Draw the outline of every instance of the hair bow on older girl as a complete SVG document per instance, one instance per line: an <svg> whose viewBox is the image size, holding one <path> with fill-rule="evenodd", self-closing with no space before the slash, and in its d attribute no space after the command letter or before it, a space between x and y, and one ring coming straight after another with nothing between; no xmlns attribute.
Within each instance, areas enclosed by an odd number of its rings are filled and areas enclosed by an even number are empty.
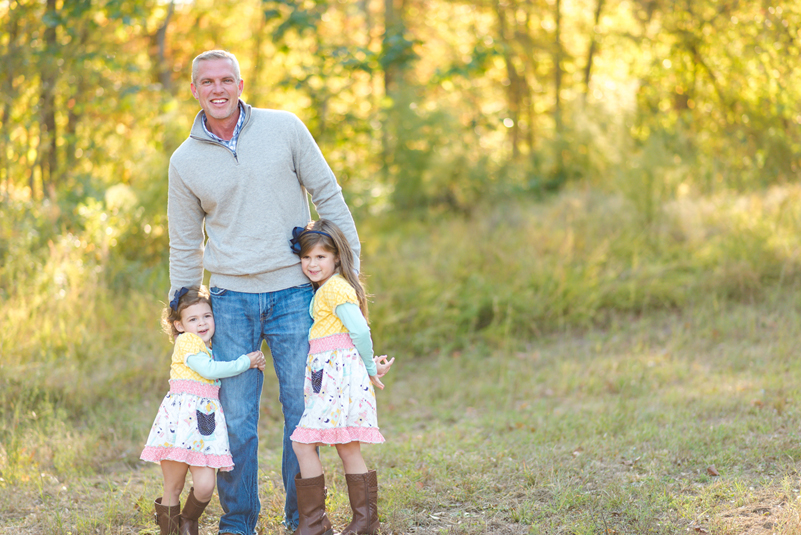
<svg viewBox="0 0 801 535"><path fill-rule="evenodd" d="M292 232L293 238L290 240L291 248L294 253L299 255L301 252L301 247L300 240L301 236L307 233L311 233L318 234L331 238L331 236L327 233L319 231L303 228L305 227L294 227Z"/></svg>

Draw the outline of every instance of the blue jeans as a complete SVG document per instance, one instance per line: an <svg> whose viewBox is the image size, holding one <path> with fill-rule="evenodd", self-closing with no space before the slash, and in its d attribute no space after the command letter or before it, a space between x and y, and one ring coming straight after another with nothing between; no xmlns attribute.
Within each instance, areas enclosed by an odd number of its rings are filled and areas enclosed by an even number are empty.
<svg viewBox="0 0 801 535"><path fill-rule="evenodd" d="M303 386L306 362L309 349L308 336L312 321L308 308L313 294L312 288L309 284L280 291L259 294L236 292L219 288L211 288L211 298L216 326L213 342L213 352L215 360L230 361L260 348L262 340L266 340L272 354L284 419L282 476L286 494L285 511L285 522L291 529L298 525L297 499L294 478L299 472L299 466L289 438L299 422L304 410ZM231 472L218 472L217 479L219 496L224 513L220 520L220 532L250 535L254 533L260 510L258 490L258 428L260 399L263 382L263 373L256 369L250 369L239 375L221 380L220 399L227 422L230 448L235 466Z"/></svg>

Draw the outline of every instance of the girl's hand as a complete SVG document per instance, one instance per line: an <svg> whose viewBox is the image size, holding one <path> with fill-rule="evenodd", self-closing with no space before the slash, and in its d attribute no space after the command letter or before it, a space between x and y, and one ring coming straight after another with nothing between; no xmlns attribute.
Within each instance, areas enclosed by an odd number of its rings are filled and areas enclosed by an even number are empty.
<svg viewBox="0 0 801 535"><path fill-rule="evenodd" d="M376 376L380 378L386 374L390 369L395 359L394 357L388 360L386 355L379 356L373 357L373 361L375 362L376 366L377 372Z"/></svg>
<svg viewBox="0 0 801 535"><path fill-rule="evenodd" d="M374 386L380 389L381 389L385 388L379 377L379 375L375 375L373 376L369 376L370 380Z"/></svg>
<svg viewBox="0 0 801 535"><path fill-rule="evenodd" d="M251 364L250 368L257 368L262 371L265 370L266 360L263 354L260 350L257 350L246 355L250 358Z"/></svg>

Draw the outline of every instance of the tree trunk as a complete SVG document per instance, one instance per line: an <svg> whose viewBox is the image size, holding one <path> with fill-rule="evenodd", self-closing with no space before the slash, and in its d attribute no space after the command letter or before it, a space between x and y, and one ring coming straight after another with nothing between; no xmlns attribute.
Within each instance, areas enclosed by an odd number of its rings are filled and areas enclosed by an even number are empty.
<svg viewBox="0 0 801 535"><path fill-rule="evenodd" d="M77 82L74 87L70 84L72 90L71 95L66 104L67 112L67 121L64 128L65 148L65 154L64 159L67 172L72 169L76 161L75 154L77 142L77 126L80 119L80 115L79 111L81 107L79 103L87 92L87 76L84 76L83 67L78 67L76 74ZM83 24L80 31L76 46L70 45L71 50L70 55L74 54L79 57L86 52L86 47L89 40L89 30L86 24Z"/></svg>
<svg viewBox="0 0 801 535"><path fill-rule="evenodd" d="M391 116L391 110L387 109L387 114L383 122L381 133L382 151L382 173L385 183L389 183L389 168L391 148L390 131L392 121ZM386 50L391 46L394 35L397 30L397 16L394 3L394 0L384 0L384 24L383 49ZM384 95L389 98L393 97L395 86L396 66L388 63L384 65L383 79L384 87Z"/></svg>
<svg viewBox="0 0 801 535"><path fill-rule="evenodd" d="M555 37L554 78L555 90L554 113L555 135L556 142L555 147L555 155L556 167L553 179L556 186L560 185L565 179L563 126L561 95L562 79L562 64L563 52L561 40L561 0L555 0Z"/></svg>
<svg viewBox="0 0 801 535"><path fill-rule="evenodd" d="M151 60L153 63L153 68L154 80L161 85L162 89L168 92L172 92L172 74L166 58L166 39L168 26L171 18L174 12L174 1L171 1L168 6L167 13L163 23L151 38Z"/></svg>
<svg viewBox="0 0 801 535"><path fill-rule="evenodd" d="M58 56L56 52L57 38L55 23L51 23L44 31L45 52L40 74L41 78L40 101L41 110L40 129L39 156L43 194L47 192L50 196L54 196L55 177L58 171L58 162L56 142L57 136L55 114L55 87L57 79L57 73L56 60ZM46 19L53 21L57 19L56 10L56 0L47 0L46 7L47 14Z"/></svg>
<svg viewBox="0 0 801 535"><path fill-rule="evenodd" d="M528 121L526 133L526 140L530 157L534 152L534 120L535 116L534 103L534 93L532 89L532 84L529 84L529 79L526 73L527 69L533 75L536 71L536 67L533 56L534 53L530 45L524 44L524 50L528 50L528 55L524 58L528 63L528 67L524 68L524 72L522 76L523 87L521 88L524 92L520 110L521 118L526 112ZM533 1L529 0L524 3L526 8L525 13L525 22L523 28L523 33L528 39L533 33L531 23L531 12L533 9Z"/></svg>
<svg viewBox="0 0 801 535"><path fill-rule="evenodd" d="M584 71L584 87L585 89L583 97L585 102L589 93L589 91L593 61L598 48L597 31L600 21L600 19L605 0L597 0L597 3L594 18L594 24L591 32L590 43L587 55L587 60Z"/></svg>
<svg viewBox="0 0 801 535"><path fill-rule="evenodd" d="M10 161L7 157L6 147L11 143L9 123L11 112L11 105L14 99L14 74L17 70L15 58L17 53L17 38L19 31L19 20L14 12L15 6L19 7L17 2L12 2L9 6L9 17L7 26L8 38L8 49L2 61L6 68L6 73L2 80L2 109L0 113L0 125L2 125L2 137L0 137L0 168L5 171L5 179L4 198L7 198L11 188L11 178Z"/></svg>
<svg viewBox="0 0 801 535"><path fill-rule="evenodd" d="M261 103L260 94L257 88L263 87L259 82L264 65L263 46L265 32L267 20L267 16L262 12L254 34L253 57L252 61L253 65L250 78L248 81L250 89L247 95L248 103L255 107L260 107Z"/></svg>
<svg viewBox="0 0 801 535"><path fill-rule="evenodd" d="M554 68L555 96L555 105L554 110L555 128L557 136L561 136L562 130L561 90L562 80L562 68L561 63L563 55L561 41L561 0L555 0L555 45Z"/></svg>
<svg viewBox="0 0 801 535"><path fill-rule="evenodd" d="M512 146L512 160L518 160L520 155L520 130L519 126L522 92L521 87L524 83L516 67L514 53L509 35L505 13L505 9L501 6L499 0L494 0L494 6L498 22L498 33L502 46L508 81L507 97L510 117L512 124L509 128L510 139Z"/></svg>

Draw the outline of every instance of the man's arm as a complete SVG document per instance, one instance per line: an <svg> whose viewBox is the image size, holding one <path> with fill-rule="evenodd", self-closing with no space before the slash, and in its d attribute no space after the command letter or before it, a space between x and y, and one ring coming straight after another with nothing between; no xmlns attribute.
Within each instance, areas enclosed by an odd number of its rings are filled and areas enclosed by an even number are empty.
<svg viewBox="0 0 801 535"><path fill-rule="evenodd" d="M356 270L360 270L360 243L355 224L350 211L342 195L341 189L333 173L308 129L300 119L296 118L295 134L296 138L293 148L293 156L295 160L295 167L299 181L309 192L316 209L321 218L327 219L335 223L343 232L352 248Z"/></svg>
<svg viewBox="0 0 801 535"><path fill-rule="evenodd" d="M168 298L168 303L176 291L182 287L199 287L202 282L203 270L203 250L204 236L203 223L205 215L199 200L186 185L179 173L171 163L169 171L168 208L170 260L170 282L171 286Z"/></svg>

